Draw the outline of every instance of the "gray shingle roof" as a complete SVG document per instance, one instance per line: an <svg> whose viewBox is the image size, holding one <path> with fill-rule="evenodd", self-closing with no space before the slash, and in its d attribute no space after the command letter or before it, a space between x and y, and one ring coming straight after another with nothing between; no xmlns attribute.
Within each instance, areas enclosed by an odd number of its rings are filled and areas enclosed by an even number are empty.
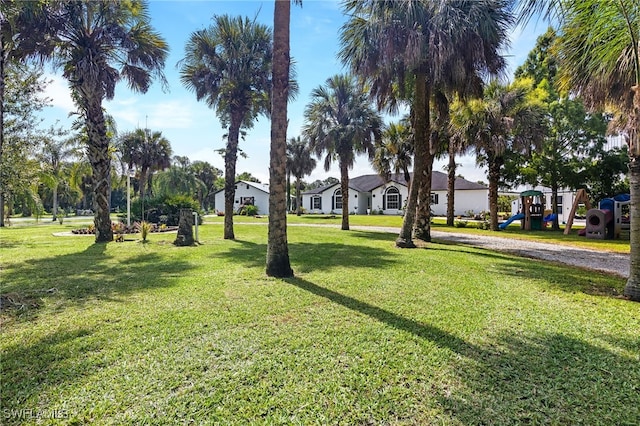
<svg viewBox="0 0 640 426"><path fill-rule="evenodd" d="M361 192L369 192L376 188L385 184L384 178L376 174L369 174L356 177L349 180L349 187ZM432 191L446 191L448 178L447 174L437 171L433 171L432 176ZM465 179L458 177L455 182L455 190L481 190L488 189L486 185L481 184L469 181ZM390 182L395 182L408 186L403 174L392 174L390 177ZM319 194L336 185L336 184L305 191L305 194ZM414 177L412 172L411 177Z"/></svg>

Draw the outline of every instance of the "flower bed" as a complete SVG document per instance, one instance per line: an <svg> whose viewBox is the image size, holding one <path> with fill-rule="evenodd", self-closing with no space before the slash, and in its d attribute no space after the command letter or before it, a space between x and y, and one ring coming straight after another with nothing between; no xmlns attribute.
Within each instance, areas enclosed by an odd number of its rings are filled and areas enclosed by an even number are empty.
<svg viewBox="0 0 640 426"><path fill-rule="evenodd" d="M130 226L128 226L122 223L118 223L114 222L112 225L112 230L114 234L134 234L140 232L140 223L135 223ZM156 233L176 231L179 228L176 226L169 226L165 225L151 224L150 233ZM92 224L85 228L75 229L71 231L73 234L82 235L86 235L95 234L95 226Z"/></svg>

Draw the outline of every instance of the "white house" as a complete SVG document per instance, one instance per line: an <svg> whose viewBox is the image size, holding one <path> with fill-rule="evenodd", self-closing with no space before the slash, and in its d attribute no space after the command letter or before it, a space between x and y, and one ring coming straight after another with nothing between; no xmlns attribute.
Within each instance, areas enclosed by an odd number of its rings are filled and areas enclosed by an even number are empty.
<svg viewBox="0 0 640 426"><path fill-rule="evenodd" d="M367 214L372 210L385 214L401 214L408 196L408 185L402 174L393 174L387 182L377 174L356 177L349 180L349 211L358 214ZM484 185L457 178L455 184L455 215L462 215L469 211L479 212L488 210L488 188ZM331 213L342 214L342 196L339 183L331 185L310 190L302 194L302 205L308 212L326 214ZM432 175L432 210L435 215L441 216L446 215L447 201L447 175L441 172L434 171Z"/></svg>
<svg viewBox="0 0 640 426"><path fill-rule="evenodd" d="M268 214L269 204L269 185L254 182L242 181L237 181L235 184L234 213L238 212L243 205L255 205L258 209L258 214ZM216 210L225 213L225 204L224 189L218 191L214 194L215 206Z"/></svg>

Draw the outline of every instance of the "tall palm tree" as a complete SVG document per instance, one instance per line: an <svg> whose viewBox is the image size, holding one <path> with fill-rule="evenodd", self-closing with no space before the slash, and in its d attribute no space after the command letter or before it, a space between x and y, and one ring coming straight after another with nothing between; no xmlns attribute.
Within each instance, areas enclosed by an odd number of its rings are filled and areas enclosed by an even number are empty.
<svg viewBox="0 0 640 426"><path fill-rule="evenodd" d="M134 131L125 133L120 137L118 150L120 150L123 161L128 165L129 169L136 167L138 174L140 196L143 200L147 191L150 191L152 184L152 180L151 176L154 172L166 169L171 166L171 160L172 150L169 141L164 137L160 131L154 131L152 132L148 129L137 129Z"/></svg>
<svg viewBox="0 0 640 426"><path fill-rule="evenodd" d="M291 138L287 146L287 168L290 174L296 178L295 186L296 188L296 212L299 217L302 212L302 208L301 181L303 177L312 173L316 166L316 160L311 155L311 151L308 143L299 137Z"/></svg>
<svg viewBox="0 0 640 426"><path fill-rule="evenodd" d="M52 191L53 204L52 211L53 221L57 220L58 204L58 188L63 182L63 168L66 160L75 155L77 149L73 144L73 140L55 140L52 136L53 128L49 136L45 140L37 157L41 164L42 170L41 178Z"/></svg>
<svg viewBox="0 0 640 426"><path fill-rule="evenodd" d="M166 42L151 28L147 2L143 0L132 0L125 2L106 0L48 2L48 13L57 24L54 36L42 41L42 45L50 45L52 49L51 56L55 65L63 69L63 76L68 80L74 101L85 124L88 136L87 152L92 168L93 189L95 194L94 207L94 221L96 232L96 242L113 241L110 216L111 170L110 145L102 102L114 97L116 84L122 80L126 81L130 89L146 93L154 77L166 82L162 72L168 49Z"/></svg>
<svg viewBox="0 0 640 426"><path fill-rule="evenodd" d="M404 119L397 123L391 123L383 129L381 143L376 144L374 156L372 162L373 166L377 173L386 180L389 180L392 173L397 174L402 173L408 187L411 181L410 169L412 165L413 147L414 147L413 134L408 119Z"/></svg>
<svg viewBox="0 0 640 426"><path fill-rule="evenodd" d="M318 87L312 91L312 99L305 109L305 118L306 122L303 130L305 137L309 140L311 149L319 156L326 152L324 166L328 172L333 161L337 160L341 176L342 218L342 230L349 230L349 194L348 190L349 180L348 170L353 167L356 155L361 154L368 154L371 159L374 152L374 142L381 140L382 122L381 117L372 107L364 91L355 78L349 75L337 75L328 79L324 86Z"/></svg>
<svg viewBox="0 0 640 426"><path fill-rule="evenodd" d="M529 79L523 79L506 86L494 82L487 87L483 99L472 99L466 102L456 101L452 106L451 124L455 132L475 149L479 163L488 166L490 221L491 230L498 231L498 210L497 203L499 182L505 154L509 152L530 152L532 148L540 145L546 134L544 109L541 103L531 96L533 82Z"/></svg>
<svg viewBox="0 0 640 426"><path fill-rule="evenodd" d="M191 197L195 195L202 186L202 182L196 177L195 172L192 168L188 157L178 156L174 156L172 162L173 164L167 169L157 174L157 176L153 181L153 185L155 189L154 194L159 195L185 195Z"/></svg>
<svg viewBox="0 0 640 426"><path fill-rule="evenodd" d="M554 17L558 24L561 41L559 45L562 69L560 79L592 108L597 108L609 103L617 106L625 119L615 120L621 131L626 132L629 138L629 175L631 198L630 212L631 216L630 242L631 252L630 274L624 289L624 295L635 301L640 301L640 43L640 3L636 0L601 1L597 0L522 0L521 5L521 17L526 21L532 16L542 12Z"/></svg>
<svg viewBox="0 0 640 426"><path fill-rule="evenodd" d="M271 102L271 118L270 175L269 210L269 223L266 268L266 275L285 278L293 276L288 253L287 230L288 183L287 174L287 165L284 157L286 153L287 111L288 99L297 93L297 85L291 79L290 42L290 16L291 0L276 0L274 5L273 84ZM292 0L297 4L301 4L303 0Z"/></svg>
<svg viewBox="0 0 640 426"><path fill-rule="evenodd" d="M442 92L477 90L480 73L496 73L503 69L505 62L499 53L507 39L507 31L512 21L509 0L481 0L465 2L414 0L389 1L367 0L350 0L345 2L345 10L352 17L342 30L340 58L348 64L354 73L366 79L379 105L394 109L399 101L410 100L412 108L412 124L415 136L414 175L402 228L396 243L398 247L416 247L411 238L414 224L418 235L425 240L430 239L429 221L431 174L434 157L438 147L432 145L437 139L430 138L430 105L437 91ZM418 203L418 196L421 191L422 204ZM416 208L420 208L420 214L416 216Z"/></svg>
<svg viewBox="0 0 640 426"><path fill-rule="evenodd" d="M194 161L191 165L191 170L198 182L198 185L196 195L200 205L203 210L208 211L211 203L212 203L213 195L216 190L216 180L222 175L222 171L213 166L207 162L203 161Z"/></svg>
<svg viewBox="0 0 640 426"><path fill-rule="evenodd" d="M224 152L225 164L225 202L224 239L234 239L233 219L236 167L239 139L241 129L250 129L259 114L268 114L270 110L269 95L271 88L272 42L272 33L268 27L246 18L223 15L213 17L214 23L209 27L192 33L187 42L185 49L185 56L180 63L180 78L184 86L195 93L198 100L205 100L209 107L214 108L223 126L228 128L226 148Z"/></svg>
<svg viewBox="0 0 640 426"><path fill-rule="evenodd" d="M465 154L469 148L467 145L467 140L463 137L452 132L447 144L447 149L448 163L446 168L447 172L447 207L446 222L447 226L454 226L455 202L455 189L456 173L458 165L456 162L456 156L460 154Z"/></svg>

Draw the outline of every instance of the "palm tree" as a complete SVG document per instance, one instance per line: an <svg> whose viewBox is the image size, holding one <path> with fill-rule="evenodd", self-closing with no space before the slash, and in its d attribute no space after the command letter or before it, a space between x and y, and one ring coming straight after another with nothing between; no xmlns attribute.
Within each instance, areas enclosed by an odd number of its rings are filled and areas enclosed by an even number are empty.
<svg viewBox="0 0 640 426"><path fill-rule="evenodd" d="M53 201L52 211L53 221L57 220L58 202L58 188L63 182L63 167L67 159L75 155L76 149L72 140L66 140L60 141L52 138L54 132L52 128L49 135L45 140L37 157L41 164L42 169L41 178L52 191Z"/></svg>
<svg viewBox="0 0 640 426"><path fill-rule="evenodd" d="M208 211L211 203L212 203L213 193L217 190L216 185L216 180L222 175L222 171L213 166L207 162L203 161L194 161L191 165L190 169L196 178L198 182L196 195L200 205L203 210Z"/></svg>
<svg viewBox="0 0 640 426"><path fill-rule="evenodd" d="M305 117L306 123L303 130L305 137L309 140L311 148L319 158L325 152L324 170L329 171L332 161L337 160L341 178L341 206L342 214L342 230L349 230L349 196L348 191L349 179L348 170L353 167L356 155L361 154L368 154L371 159L374 152L374 142L381 139L382 120L380 116L371 106L364 91L357 83L354 77L347 75L337 75L328 79L324 86L318 87L312 91L312 100L305 110Z"/></svg>
<svg viewBox="0 0 640 426"><path fill-rule="evenodd" d="M287 164L283 157L286 153L287 111L287 100L297 92L297 84L291 80L290 41L290 0L276 0L274 8L273 83L271 102L271 117L270 178L269 209L269 224L266 269L267 275L284 278L293 276L293 271L290 266L287 237L287 219L288 193ZM303 0L292 0L297 4L301 4Z"/></svg>
<svg viewBox="0 0 640 426"><path fill-rule="evenodd" d="M194 197L202 187L202 183L197 177L188 157L184 156L174 156L172 160L172 165L167 169L157 174L157 177L153 180L154 192L156 196L161 195L169 196L180 195L184 195L190 197Z"/></svg>
<svg viewBox="0 0 640 426"><path fill-rule="evenodd" d="M259 114L268 114L270 110L269 95L271 88L272 42L272 33L268 27L246 18L223 15L213 17L214 24L207 28L192 33L187 42L185 49L185 56L180 63L180 78L184 86L195 92L198 100L205 100L209 107L214 108L223 126L228 128L226 148L224 152L225 164L225 202L224 239L234 239L233 219L236 167L239 139L241 129L250 129Z"/></svg>
<svg viewBox="0 0 640 426"><path fill-rule="evenodd" d="M341 57L354 73L366 79L379 105L393 110L399 101L410 100L412 108L412 123L415 137L414 174L402 228L396 243L398 247L415 247L412 238L412 231L415 223L417 235L426 240L430 239L429 215L431 178L434 156L438 149L430 135L430 105L435 93L466 92L479 86L481 73L496 73L503 69L505 62L499 53L507 38L507 30L512 21L508 0L483 0L468 2L430 1L422 0L387 1L369 0L348 0L344 6L351 19L343 28ZM420 209L420 214L416 215L416 207ZM422 201L418 203L419 192Z"/></svg>
<svg viewBox="0 0 640 426"><path fill-rule="evenodd" d="M316 160L311 157L311 151L308 143L299 137L291 138L287 146L287 169L296 179L295 185L296 189L296 212L299 217L302 212L302 208L301 181L303 177L312 173L316 166Z"/></svg>
<svg viewBox="0 0 640 426"><path fill-rule="evenodd" d="M454 133L450 135L447 145L448 164L446 168L447 172L447 209L446 222L447 226L454 226L455 204L455 182L457 178L456 173L458 164L456 162L456 156L460 154L465 154L469 148L466 143L466 139L463 137Z"/></svg>
<svg viewBox="0 0 640 426"><path fill-rule="evenodd" d="M151 28L147 2L143 0L131 0L127 2L116 2L107 0L48 2L48 14L52 21L60 24L55 27L55 36L42 40L42 46L52 46L51 56L56 66L62 68L64 77L68 80L73 98L85 123L88 136L87 152L92 168L93 189L95 194L94 207L94 221L96 232L96 242L113 241L110 216L111 169L110 146L102 101L114 98L116 84L122 80L126 81L130 89L145 93L150 86L154 76L165 82L162 71L168 50L167 43Z"/></svg>
<svg viewBox="0 0 640 426"><path fill-rule="evenodd" d="M125 133L120 137L119 146L123 161L127 164L130 170L135 166L138 172L139 188L141 200L145 198L145 187L150 196L152 185L152 174L157 171L163 170L170 167L172 151L169 141L164 137L160 131L156 131L152 132L148 129L136 129L135 131Z"/></svg>
<svg viewBox="0 0 640 426"><path fill-rule="evenodd" d="M408 187L411 181L410 169L412 164L413 148L413 136L408 119L404 119L397 123L391 123L383 129L381 143L376 144L375 151L372 163L375 171L387 181L390 179L392 173L397 174L402 173Z"/></svg>
<svg viewBox="0 0 640 426"><path fill-rule="evenodd" d="M532 148L540 145L546 134L544 111L543 104L531 96L533 81L529 79L521 79L507 86L502 86L495 82L486 87L484 99L472 99L466 102L457 100L452 106L451 124L455 133L475 149L479 163L488 166L489 198L491 221L491 230L498 231L498 210L497 203L499 182L505 154L509 152L530 152Z"/></svg>
<svg viewBox="0 0 640 426"><path fill-rule="evenodd" d="M630 240L631 253L630 274L624 289L624 295L635 301L640 301L640 46L639 42L640 36L640 3L636 0L601 1L597 0L525 0L521 2L522 19L526 21L533 15L542 12L554 17L558 23L561 40L558 48L561 53L561 81L566 81L566 86L583 99L589 107L596 108L609 104L617 105L623 116L630 118L616 121L620 130L627 133L629 140L629 175L631 199L630 212L631 217Z"/></svg>

